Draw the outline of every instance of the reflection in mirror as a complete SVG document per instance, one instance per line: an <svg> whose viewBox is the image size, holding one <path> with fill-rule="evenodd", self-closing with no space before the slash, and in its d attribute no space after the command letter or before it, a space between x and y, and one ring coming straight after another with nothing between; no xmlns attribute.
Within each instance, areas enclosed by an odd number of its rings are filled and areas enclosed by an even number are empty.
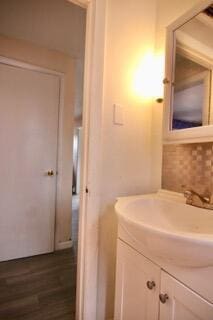
<svg viewBox="0 0 213 320"><path fill-rule="evenodd" d="M173 79L173 99L172 108L173 110L171 126L173 130L191 128L211 124L213 119L213 106L211 100L211 90L213 63L213 6L211 6L190 20L175 31L175 43Z"/></svg>

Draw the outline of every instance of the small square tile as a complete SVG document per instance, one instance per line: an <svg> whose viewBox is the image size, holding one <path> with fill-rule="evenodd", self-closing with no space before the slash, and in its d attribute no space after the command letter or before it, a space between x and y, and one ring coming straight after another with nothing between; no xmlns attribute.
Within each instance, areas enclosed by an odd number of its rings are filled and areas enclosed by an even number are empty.
<svg viewBox="0 0 213 320"><path fill-rule="evenodd" d="M190 186L199 190L203 190L206 188L210 189L211 187L213 190L213 143L198 143L196 144L172 145L168 146L164 146L163 154L162 183L162 188L169 188L170 190L182 192L182 185Z"/></svg>

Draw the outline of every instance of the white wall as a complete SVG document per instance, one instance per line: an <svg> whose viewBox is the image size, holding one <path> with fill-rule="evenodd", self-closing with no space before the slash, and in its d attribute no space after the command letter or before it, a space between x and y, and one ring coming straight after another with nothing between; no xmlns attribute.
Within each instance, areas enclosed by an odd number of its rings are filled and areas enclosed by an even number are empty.
<svg viewBox="0 0 213 320"><path fill-rule="evenodd" d="M100 235L99 275L98 280L98 312L97 319L99 320L112 318L113 314L115 264L117 226L116 215L113 208L117 196L145 193L151 191L150 179L151 171L151 123L152 107L150 103L145 103L132 94L131 89L133 78L131 74L134 69L136 64L142 59L147 51L154 49L155 31L155 0L146 1L136 0L108 0L106 35L105 66L104 101L103 122L102 195L102 210L100 220L101 224ZM117 126L113 124L113 103L120 103L124 108L124 126Z"/></svg>
<svg viewBox="0 0 213 320"><path fill-rule="evenodd" d="M166 31L166 27L188 10L201 1L199 0L157 0L156 38L156 53L165 52ZM159 104L155 103L153 106L152 130L152 185L153 189L158 190L161 186L161 178L162 156L162 132L163 110L163 104Z"/></svg>
<svg viewBox="0 0 213 320"><path fill-rule="evenodd" d="M162 130L162 117L163 105L155 103L146 103L137 99L130 92L131 83L132 79L130 75L135 61L143 57L147 49L155 48L156 53L164 52L165 44L166 26L198 2L200 0L154 0L148 1L136 0L132 1L108 0L107 16L105 62L104 106L103 119L103 139L102 182L102 210L100 218L100 239L98 287L98 293L97 320L111 319L113 315L114 287L117 226L116 216L113 207L117 196L151 192L157 190L161 185ZM118 103L124 107L124 126L113 126L113 103Z"/></svg>
<svg viewBox="0 0 213 320"><path fill-rule="evenodd" d="M66 0L0 0L0 33L8 36L32 42L38 45L46 47L50 49L59 51L72 56L72 58L79 58L84 56L85 21L86 11L82 8L71 3ZM70 34L66 31L70 30Z"/></svg>

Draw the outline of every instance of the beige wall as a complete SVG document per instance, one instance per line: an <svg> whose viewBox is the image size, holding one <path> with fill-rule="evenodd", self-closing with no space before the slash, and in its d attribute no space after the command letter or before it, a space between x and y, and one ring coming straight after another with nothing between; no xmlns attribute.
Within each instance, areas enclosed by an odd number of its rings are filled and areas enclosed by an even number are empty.
<svg viewBox="0 0 213 320"><path fill-rule="evenodd" d="M103 121L103 144L102 165L103 169L102 180L102 210L100 220L100 242L98 287L98 309L97 319L102 320L111 319L113 315L114 288L117 223L116 216L113 208L116 197L126 195L152 192L161 187L162 145L162 118L163 104L146 103L137 99L130 93L131 79L130 75L135 61L143 57L146 50L154 47L157 52L164 51L165 45L166 26L199 1L193 0L158 0L146 1L136 0L132 1L108 0L107 16L105 62L104 104ZM118 103L124 107L124 126L113 126L113 103Z"/></svg>
<svg viewBox="0 0 213 320"><path fill-rule="evenodd" d="M117 196L136 194L151 192L150 180L151 170L151 123L152 107L150 103L145 103L132 94L131 88L133 80L131 72L147 51L154 49L155 31L155 0L146 1L136 0L132 1L126 0L108 0L106 35L105 66L104 101L103 124L102 199L102 211L100 219L101 225L100 238L99 276L98 281L99 285L98 296L98 312L97 319L99 320L112 318L113 313L115 266L117 226L116 216L113 208ZM113 124L113 103L119 103L124 109L124 124L120 126Z"/></svg>
<svg viewBox="0 0 213 320"><path fill-rule="evenodd" d="M199 0L158 0L157 10L156 29L156 53L165 52L166 28L167 26L184 13L201 1ZM161 186L161 179L162 157L162 134L163 108L163 104L159 104L155 103L153 106L152 129L152 185L153 189L158 190Z"/></svg>
<svg viewBox="0 0 213 320"><path fill-rule="evenodd" d="M3 56L21 61L60 72L64 72L64 103L61 115L61 137L60 142L59 167L57 197L56 231L55 239L56 243L56 248L59 248L61 243L69 241L71 237L71 208L72 186L72 145L73 123L74 101L74 63L70 56L58 52L34 45L26 41L0 36L0 55Z"/></svg>

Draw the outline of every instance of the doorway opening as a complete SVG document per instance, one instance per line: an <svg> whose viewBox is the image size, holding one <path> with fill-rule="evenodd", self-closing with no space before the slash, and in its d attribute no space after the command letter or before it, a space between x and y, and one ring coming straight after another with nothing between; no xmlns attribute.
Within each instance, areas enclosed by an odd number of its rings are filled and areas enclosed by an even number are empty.
<svg viewBox="0 0 213 320"><path fill-rule="evenodd" d="M78 232L79 218L80 196L80 185L81 175L82 147L82 123L78 123L76 127L74 128L73 143L73 169L72 190L72 223L71 221L72 229L71 233L72 231L73 246L76 250L77 253L77 246Z"/></svg>
<svg viewBox="0 0 213 320"><path fill-rule="evenodd" d="M0 186L0 208L1 226L0 245L2 249L0 253L0 291L5 293L0 298L0 318L13 320L42 319L46 320L51 319L70 320L75 318L75 306L79 209L81 145L84 65L86 21L86 10L66 0L1 0L0 5L0 56L4 57L0 61L0 95L2 103L0 109L0 144L5 156L0 159L1 175L5 174L4 184Z"/></svg>

